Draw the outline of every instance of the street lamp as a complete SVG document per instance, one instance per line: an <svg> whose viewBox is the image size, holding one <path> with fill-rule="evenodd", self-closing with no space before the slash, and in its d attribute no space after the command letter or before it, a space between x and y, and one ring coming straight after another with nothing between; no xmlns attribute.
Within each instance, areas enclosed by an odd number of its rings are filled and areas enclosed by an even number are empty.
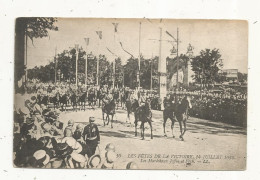
<svg viewBox="0 0 260 180"><path fill-rule="evenodd" d="M59 83L60 81L61 70L59 68L57 72L59 79Z"/></svg>
<svg viewBox="0 0 260 180"><path fill-rule="evenodd" d="M194 47L192 46L191 46L190 42L187 48L187 53L186 53L190 59L191 58L193 57L193 51Z"/></svg>

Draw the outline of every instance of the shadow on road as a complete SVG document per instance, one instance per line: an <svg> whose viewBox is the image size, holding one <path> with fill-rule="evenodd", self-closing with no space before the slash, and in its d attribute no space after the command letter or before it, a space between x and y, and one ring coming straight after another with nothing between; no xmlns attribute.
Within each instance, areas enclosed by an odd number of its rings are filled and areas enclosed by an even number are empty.
<svg viewBox="0 0 260 180"><path fill-rule="evenodd" d="M217 122L213 122L206 120L199 120L195 119L197 120L188 120L187 125L188 132L189 131L193 133L203 133L219 135L224 135L241 134L246 135L246 129L242 128L243 127L234 126L223 123Z"/></svg>

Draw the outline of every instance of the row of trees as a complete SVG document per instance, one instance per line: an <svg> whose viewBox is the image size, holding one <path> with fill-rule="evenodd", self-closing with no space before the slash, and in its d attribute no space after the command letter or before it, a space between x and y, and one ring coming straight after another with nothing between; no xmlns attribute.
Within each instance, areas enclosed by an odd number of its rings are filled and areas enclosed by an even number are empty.
<svg viewBox="0 0 260 180"><path fill-rule="evenodd" d="M53 30L57 32L58 28L55 24L58 20L55 18L41 18L36 17L32 18L18 18L16 21L16 27L15 32L16 32L15 55L15 85L17 90L17 83L25 73L26 66L24 66L25 38L23 37L28 37L32 42L36 38L42 38L48 36L48 31ZM218 74L219 70L224 66L218 49L204 49L206 50L201 50L199 55L192 58L191 63L192 69L195 73L193 77L196 83L206 86L215 82L220 82L225 81L225 76ZM115 84L119 86L125 85L133 88L137 86L138 59L131 58L127 60L127 64L123 66L120 58L116 58ZM99 72L99 78L100 84L111 84L113 77L113 64L108 61L104 55L100 55L88 60L88 73L87 78L89 83L95 84L97 74L96 69L97 59L98 57L100 65ZM158 72L158 57L150 59L145 59L141 56L141 62L140 83L142 87L147 89L151 87L151 83L154 88L158 88L159 83ZM65 50L57 56L57 69L60 69L62 74L61 79L64 80L75 81L75 49ZM51 62L47 65L33 68L28 71L28 78L32 79L35 78L39 79L44 82L54 81L55 73L55 62ZM79 52L78 71L79 80L83 82L85 78L85 62L86 52L81 48ZM168 79L170 79L177 69L176 64L177 57L173 59L167 58L167 69ZM179 68L187 67L189 58L185 55L179 55ZM247 82L247 74L238 73L238 80L242 82Z"/></svg>
<svg viewBox="0 0 260 180"><path fill-rule="evenodd" d="M221 81L221 77L218 72L222 68L223 64L219 50L215 49L211 50L207 49L201 51L199 55L192 58L191 63L192 69L194 72L194 77L195 82L199 83L203 86ZM113 81L113 62L108 61L105 55L100 54L99 56L93 56L92 58L88 57L88 69L87 80L88 84L96 84L97 74L97 60L99 60L99 85L112 85ZM119 58L115 58L115 85L119 87L124 85L134 89L138 84L137 78L138 68L138 59L132 58L128 59L125 65L122 65L122 60ZM65 50L61 53L57 55L56 62L56 68L60 70L60 76L56 79L64 81L75 82L76 62L76 49L71 49L69 50ZM140 79L140 85L145 89L150 89L152 85L154 90L159 87L158 58L146 59L141 56ZM30 79L37 78L44 82L54 81L55 75L55 62L51 62L47 65L33 68L28 71L28 78ZM85 77L86 53L81 46L79 49L78 60L78 78L80 82L85 83ZM167 57L167 69L168 79L171 79L172 75L176 72L177 68L176 65L177 59L176 57L172 59ZM183 54L179 55L179 68L187 68L190 58Z"/></svg>
<svg viewBox="0 0 260 180"><path fill-rule="evenodd" d="M87 65L88 69L87 80L88 84L96 84L97 76L97 60L99 60L99 85L112 85L113 81L113 62L108 61L105 55L100 54L99 56L88 57ZM122 66L122 60L119 58L115 58L115 86L121 87L124 85L134 89L138 84L137 80L138 64L138 59L130 58L128 59L126 64ZM56 60L56 70L60 70L57 79L62 81L75 82L76 64L76 51L74 48L70 50L65 50L61 53L57 55ZM141 56L140 79L140 83L143 88L148 89L151 87L151 76L152 74L153 87L158 87L158 57L151 59L145 59ZM28 70L28 79L38 79L43 82L47 82L51 81L54 82L55 78L55 62L50 62L47 66L36 66L33 68ZM78 78L79 82L85 83L85 79L86 53L81 46L78 55Z"/></svg>

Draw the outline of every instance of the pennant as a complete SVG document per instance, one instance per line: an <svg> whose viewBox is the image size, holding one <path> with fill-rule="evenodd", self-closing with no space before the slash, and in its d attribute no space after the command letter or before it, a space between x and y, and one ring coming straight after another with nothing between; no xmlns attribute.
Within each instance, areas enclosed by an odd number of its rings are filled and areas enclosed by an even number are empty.
<svg viewBox="0 0 260 180"><path fill-rule="evenodd" d="M177 40L173 37L175 36L171 35L168 31L165 31L167 35L168 35L174 39L176 42Z"/></svg>
<svg viewBox="0 0 260 180"><path fill-rule="evenodd" d="M85 42L88 47L89 43L90 38L84 38Z"/></svg>
<svg viewBox="0 0 260 180"><path fill-rule="evenodd" d="M99 37L99 39L102 39L102 31L96 31L96 32Z"/></svg>
<svg viewBox="0 0 260 180"><path fill-rule="evenodd" d="M134 58L134 56L123 48L122 42L119 42L123 50L127 53L133 58Z"/></svg>
<svg viewBox="0 0 260 180"><path fill-rule="evenodd" d="M118 23L111 23L113 24L115 29L114 30L116 33L117 31Z"/></svg>
<svg viewBox="0 0 260 180"><path fill-rule="evenodd" d="M117 57L119 57L117 55L113 53L110 49L106 47L109 52L113 55Z"/></svg>

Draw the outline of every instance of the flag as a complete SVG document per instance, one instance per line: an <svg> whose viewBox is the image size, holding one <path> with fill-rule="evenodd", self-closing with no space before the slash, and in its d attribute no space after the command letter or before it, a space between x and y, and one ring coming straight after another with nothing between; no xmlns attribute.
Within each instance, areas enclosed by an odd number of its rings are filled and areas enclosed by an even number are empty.
<svg viewBox="0 0 260 180"><path fill-rule="evenodd" d="M177 40L173 37L175 36L171 35L168 31L165 31L167 35L168 35L174 39L176 42Z"/></svg>
<svg viewBox="0 0 260 180"><path fill-rule="evenodd" d="M88 47L89 43L90 38L84 38L85 42Z"/></svg>
<svg viewBox="0 0 260 180"><path fill-rule="evenodd" d="M106 47L109 52L113 55L117 57L119 57L117 55L113 53L110 49Z"/></svg>
<svg viewBox="0 0 260 180"><path fill-rule="evenodd" d="M102 39L102 31L96 31L96 32L99 37L99 39Z"/></svg>
<svg viewBox="0 0 260 180"><path fill-rule="evenodd" d="M113 24L115 29L114 30L116 33L117 31L118 23L111 23Z"/></svg>
<svg viewBox="0 0 260 180"><path fill-rule="evenodd" d="M133 58L134 58L134 56L123 48L122 42L119 42L123 50L127 53Z"/></svg>

